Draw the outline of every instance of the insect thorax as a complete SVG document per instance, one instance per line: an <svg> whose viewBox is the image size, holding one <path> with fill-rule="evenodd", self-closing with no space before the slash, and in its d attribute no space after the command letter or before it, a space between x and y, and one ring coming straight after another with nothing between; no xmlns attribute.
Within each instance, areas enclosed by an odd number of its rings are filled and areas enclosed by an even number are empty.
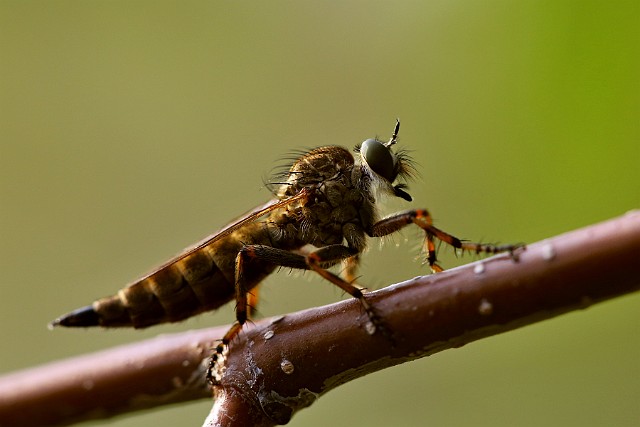
<svg viewBox="0 0 640 427"><path fill-rule="evenodd" d="M311 244L317 247L342 243L346 237L347 244L360 250L364 249L365 229L375 222L374 203L367 177L363 172L360 164L356 163L352 154L343 147L327 146L310 151L295 161L288 173L287 182L280 187L278 194L280 198L290 197L305 189L310 192L310 197L272 214L269 221L277 230L276 237L281 243L296 241L300 244Z"/></svg>

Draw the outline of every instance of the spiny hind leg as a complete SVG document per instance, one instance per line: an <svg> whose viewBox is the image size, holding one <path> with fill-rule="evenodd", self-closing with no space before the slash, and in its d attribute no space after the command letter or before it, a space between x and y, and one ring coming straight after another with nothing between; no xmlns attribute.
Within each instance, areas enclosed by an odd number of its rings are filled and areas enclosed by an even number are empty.
<svg viewBox="0 0 640 427"><path fill-rule="evenodd" d="M516 258L515 250L525 246L522 244L511 244L499 245L495 244L473 243L458 238L433 226L433 219L426 209L417 209L396 214L381 220L372 226L368 234L374 237L380 237L388 235L400 230L410 224L416 224L425 231L425 242L424 247L427 262L434 273L441 272L444 270L437 262L435 238L457 249L470 252L494 254L504 252L509 252L515 260Z"/></svg>

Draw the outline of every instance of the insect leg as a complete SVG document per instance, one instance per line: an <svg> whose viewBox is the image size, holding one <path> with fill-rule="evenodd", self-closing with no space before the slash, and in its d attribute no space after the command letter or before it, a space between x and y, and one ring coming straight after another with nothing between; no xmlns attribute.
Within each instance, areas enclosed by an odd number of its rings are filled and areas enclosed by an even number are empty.
<svg viewBox="0 0 640 427"><path fill-rule="evenodd" d="M316 271L322 276L359 300L374 324L378 326L372 307L364 298L361 288L343 280L338 276L326 270L325 267L333 265L340 261L355 256L359 251L342 245L336 244L318 249L304 256L285 250L263 245L248 245L242 248L236 257L235 268L236 310L236 320L217 346L210 362L207 378L213 384L218 376L215 371L219 359L230 342L237 336L248 319L248 300L249 292L255 284L248 275L251 269L246 268L248 263L261 262L283 267Z"/></svg>
<svg viewBox="0 0 640 427"><path fill-rule="evenodd" d="M342 275L346 281L350 283L354 283L356 279L356 275L358 267L360 262L360 258L359 254L358 254L344 260L345 267Z"/></svg>
<svg viewBox="0 0 640 427"><path fill-rule="evenodd" d="M317 249L305 255L296 254L289 251L262 245L257 245L247 246L238 254L246 254L250 258L266 261L278 266L287 267L298 269L309 269L318 272L322 277L335 284L355 298L362 300L362 288L354 285L325 269L345 259L347 263L348 275L352 275L357 265L359 251L340 244L334 244ZM236 280L237 292L244 292L244 289L238 289L242 282L237 276ZM240 300L240 295L237 295L237 300L239 304L237 311L244 308L239 306L247 301ZM236 273L238 276L242 264L236 267Z"/></svg>
<svg viewBox="0 0 640 427"><path fill-rule="evenodd" d="M318 257L318 269L325 271L320 265L331 265L354 254L354 250L342 245L331 245L315 251L305 256L285 250L263 245L247 245L236 255L235 274L236 304L236 321L229 331L224 336L221 345L226 345L237 335L248 319L249 291L256 285L246 275L246 264L253 262L266 262L278 266L299 269L316 269L315 257L311 263L307 260L319 252L323 255ZM340 287L353 296L360 299L355 289L358 289L353 285L347 284ZM329 280L335 283L331 278Z"/></svg>
<svg viewBox="0 0 640 427"><path fill-rule="evenodd" d="M357 264L359 251L339 244L335 244L320 248L312 252L306 257L306 261L310 269L318 273L324 278L339 287L350 295L358 300L375 328L380 330L387 338L392 339L380 316L376 313L373 306L364 298L364 288L358 286L323 268L324 264L329 261L339 259L347 259L348 263L347 268L347 276L351 275L353 270Z"/></svg>
<svg viewBox="0 0 640 427"><path fill-rule="evenodd" d="M251 271L259 269L247 268L247 264L258 263L306 270L311 268L306 261L308 257L285 250L264 245L246 245L237 253L235 264L236 320L216 347L210 363L207 377L210 382L214 383L216 363L228 345L240 332L243 326L249 318L249 307L250 291L257 285L251 276ZM341 245L332 245L339 247L331 249L328 258L321 261L322 265L332 265L341 260L353 255L353 250Z"/></svg>
<svg viewBox="0 0 640 427"><path fill-rule="evenodd" d="M305 260L308 268L318 273L324 278L339 287L344 291L361 301L366 308L367 304L364 300L362 293L362 289L343 279L339 276L327 270L324 266L332 262L339 260L349 259L358 253L356 250L339 244L335 244L320 248L308 254Z"/></svg>
<svg viewBox="0 0 640 427"><path fill-rule="evenodd" d="M259 286L256 286L248 293L247 298L248 316L251 317L257 312L257 307L259 300Z"/></svg>
<svg viewBox="0 0 640 427"><path fill-rule="evenodd" d="M426 235L425 244L425 250L428 262L432 271L437 273L444 270L437 264L435 243L434 239L438 239L452 246L457 249L478 253L486 253L493 254L503 252L510 252L512 255L515 250L523 246L522 244L509 244L503 245L476 243L465 241L458 238L433 226L433 221L431 216L427 210L423 209L417 209L396 214L381 220L372 226L368 233L371 237L380 237L388 235L400 230L410 224L415 224L424 230Z"/></svg>

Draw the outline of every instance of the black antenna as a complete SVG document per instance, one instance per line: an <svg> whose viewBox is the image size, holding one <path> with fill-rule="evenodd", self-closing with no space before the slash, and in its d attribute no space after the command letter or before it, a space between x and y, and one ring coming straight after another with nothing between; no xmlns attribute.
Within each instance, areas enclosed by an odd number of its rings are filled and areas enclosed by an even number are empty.
<svg viewBox="0 0 640 427"><path fill-rule="evenodd" d="M387 148L397 143L397 138L399 131L400 126L400 122L398 118L397 117L396 122L396 123L393 134L390 140L386 143L383 145Z"/></svg>

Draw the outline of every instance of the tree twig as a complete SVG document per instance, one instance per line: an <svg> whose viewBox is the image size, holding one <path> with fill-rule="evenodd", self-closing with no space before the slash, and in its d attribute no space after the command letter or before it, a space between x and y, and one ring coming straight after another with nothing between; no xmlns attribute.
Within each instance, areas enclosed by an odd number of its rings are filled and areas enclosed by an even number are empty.
<svg viewBox="0 0 640 427"><path fill-rule="evenodd" d="M375 371L516 328L640 289L640 211L530 245L513 261L507 254L493 257L435 275L419 277L366 295L384 321L386 334L376 331L356 301L350 300L258 322L232 343L221 384L215 388L216 399L207 423L211 425L246 425L269 426L287 422L295 412L311 404L321 395L343 383ZM0 425L67 424L81 420L107 417L123 412L211 396L203 376L213 342L226 331L223 327L167 336L32 369L0 378Z"/></svg>

